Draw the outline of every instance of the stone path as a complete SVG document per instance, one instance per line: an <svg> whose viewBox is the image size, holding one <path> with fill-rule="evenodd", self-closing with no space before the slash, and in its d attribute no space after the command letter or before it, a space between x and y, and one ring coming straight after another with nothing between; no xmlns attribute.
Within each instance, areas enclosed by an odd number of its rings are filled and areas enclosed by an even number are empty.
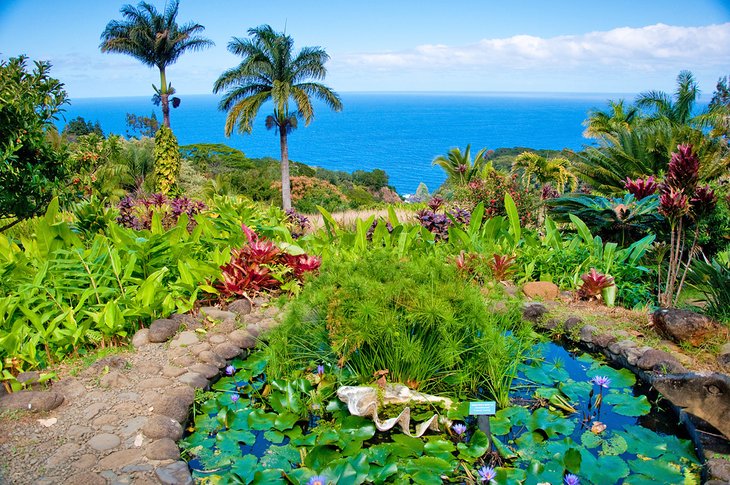
<svg viewBox="0 0 730 485"><path fill-rule="evenodd" d="M0 484L19 484L192 484L187 462L181 461L177 441L181 437L195 397L195 389L204 389L228 361L255 345L257 337L278 323L279 311L257 298L253 306L246 300L235 301L224 311L214 307L202 308L197 318L187 315L177 315L153 322L149 329L140 330L132 339L135 350L105 357L74 377L65 375L48 389L35 385L33 390L0 396L0 410L4 413L0 421ZM21 410L30 409L38 412L28 413Z"/></svg>

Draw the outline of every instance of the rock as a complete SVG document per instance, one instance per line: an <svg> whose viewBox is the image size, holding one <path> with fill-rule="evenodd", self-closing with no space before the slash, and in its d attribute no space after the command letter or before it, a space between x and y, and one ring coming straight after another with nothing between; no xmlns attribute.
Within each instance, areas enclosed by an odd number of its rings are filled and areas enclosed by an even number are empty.
<svg viewBox="0 0 730 485"><path fill-rule="evenodd" d="M669 353L655 349L650 349L643 353L643 354L638 360L636 364L640 369L657 371L666 374L685 373L686 369Z"/></svg>
<svg viewBox="0 0 730 485"><path fill-rule="evenodd" d="M649 347L640 347L642 348L636 347L628 347L623 349L622 353L625 357L627 361L630 365L636 365L640 358L648 351L653 349Z"/></svg>
<svg viewBox="0 0 730 485"><path fill-rule="evenodd" d="M162 371L162 366L156 363L150 362L143 362L138 365L135 369L138 374L147 375L157 375Z"/></svg>
<svg viewBox="0 0 730 485"><path fill-rule="evenodd" d="M58 381L53 384L53 390L60 393L68 400L84 395L87 391L85 386L79 381L73 378L65 378Z"/></svg>
<svg viewBox="0 0 730 485"><path fill-rule="evenodd" d="M254 338L258 338L261 333L261 329L257 326L252 324L250 324L246 326L245 331Z"/></svg>
<svg viewBox="0 0 730 485"><path fill-rule="evenodd" d="M194 317L188 313L182 314L173 314L168 317L170 319L176 321L179 325L184 327L188 330L192 330L202 327L201 323Z"/></svg>
<svg viewBox="0 0 730 485"><path fill-rule="evenodd" d="M62 463L66 462L77 452L81 449L81 446L75 443L70 442L60 446L50 458L46 462L47 467L54 467Z"/></svg>
<svg viewBox="0 0 730 485"><path fill-rule="evenodd" d="M558 320L554 318L551 318L545 321L541 321L537 322L537 325L541 328L545 329L546 330L556 330L560 324Z"/></svg>
<svg viewBox="0 0 730 485"><path fill-rule="evenodd" d="M169 417L173 419L181 424L185 423L188 417L190 410L195 398L195 391L190 387L185 386L174 389L162 396L154 400L152 404L155 413L161 415Z"/></svg>
<svg viewBox="0 0 730 485"><path fill-rule="evenodd" d="M240 348L245 349L249 349L255 346L257 341L255 337L250 334L245 330L237 329L232 332L228 335L228 339L234 344Z"/></svg>
<svg viewBox="0 0 730 485"><path fill-rule="evenodd" d="M523 293L529 298L539 298L547 300L553 300L559 296L559 287L553 283L540 281L538 282L531 282L525 283L522 289Z"/></svg>
<svg viewBox="0 0 730 485"><path fill-rule="evenodd" d="M215 345L223 343L227 341L227 339L225 335L218 333L211 335L208 340L208 341L211 345Z"/></svg>
<svg viewBox="0 0 730 485"><path fill-rule="evenodd" d="M189 372L177 378L179 382L186 384L195 389L204 389L208 387L209 381L205 377L200 374L193 372Z"/></svg>
<svg viewBox="0 0 730 485"><path fill-rule="evenodd" d="M107 480L103 477L98 474L89 471L85 471L70 476L65 480L64 485L107 485Z"/></svg>
<svg viewBox="0 0 730 485"><path fill-rule="evenodd" d="M64 399L63 395L52 390L44 391L37 391L27 390L5 395L0 399L0 411L5 410L19 410L42 411L49 411L55 409L63 403Z"/></svg>
<svg viewBox="0 0 730 485"><path fill-rule="evenodd" d="M202 307L200 310L201 314L210 320L216 321L222 321L230 318L235 320L237 314L230 311L225 311L220 309L216 307Z"/></svg>
<svg viewBox="0 0 730 485"><path fill-rule="evenodd" d="M31 371L29 372L22 372L17 375L16 379L19 383L24 384L27 386L31 386L36 383L37 383L40 378L40 373L36 371Z"/></svg>
<svg viewBox="0 0 730 485"><path fill-rule="evenodd" d="M111 449L116 447L121 444L120 438L116 435L108 433L104 433L93 436L88 442L89 446L94 449L98 451L102 451Z"/></svg>
<svg viewBox="0 0 730 485"><path fill-rule="evenodd" d="M708 460L705 464L707 468L708 474L708 478L715 480L721 481L723 483L730 483L730 461L724 459L718 458Z"/></svg>
<svg viewBox="0 0 730 485"><path fill-rule="evenodd" d="M262 332L266 332L269 331L275 327L279 324L279 322L272 318L263 318L258 324L262 331Z"/></svg>
<svg viewBox="0 0 730 485"><path fill-rule="evenodd" d="M81 438L86 435L91 433L93 430L91 427L79 425L72 425L68 428L67 435L71 438L77 439Z"/></svg>
<svg viewBox="0 0 730 485"><path fill-rule="evenodd" d="M212 347L210 343L206 342L202 342L192 346L188 349L192 354L197 356L198 355L202 352L206 351L211 350Z"/></svg>
<svg viewBox="0 0 730 485"><path fill-rule="evenodd" d="M598 332L597 328L591 325L586 325L581 328L580 333L580 340L586 343L592 343L593 341L594 335Z"/></svg>
<svg viewBox="0 0 730 485"><path fill-rule="evenodd" d="M213 330L217 333L224 334L229 333L238 328L238 325L236 320L229 318L223 321L216 324Z"/></svg>
<svg viewBox="0 0 730 485"><path fill-rule="evenodd" d="M617 340L613 335L600 333L592 335L592 343L597 346L603 348L607 348Z"/></svg>
<svg viewBox="0 0 730 485"><path fill-rule="evenodd" d="M570 316L565 320L563 324L564 328L567 332L571 332L574 329L580 326L583 322L583 321L580 317L576 316Z"/></svg>
<svg viewBox="0 0 730 485"><path fill-rule="evenodd" d="M99 428L105 426L117 423L119 416L115 414L105 414L96 417L91 423L95 427Z"/></svg>
<svg viewBox="0 0 730 485"><path fill-rule="evenodd" d="M207 379L210 379L218 375L220 371L218 367L210 364L198 363L188 368L189 372L197 373L201 375Z"/></svg>
<svg viewBox="0 0 730 485"><path fill-rule="evenodd" d="M85 469L90 469L95 466L97 462L97 458L95 454L91 453L87 453L80 456L76 461L72 462L72 465L76 468L84 470Z"/></svg>
<svg viewBox="0 0 730 485"><path fill-rule="evenodd" d="M674 404L685 409L689 413L701 418L713 426L730 440L730 377L724 374L714 373L705 375L695 374L672 375L655 379L653 385L656 389Z"/></svg>
<svg viewBox="0 0 730 485"><path fill-rule="evenodd" d="M233 359L242 353L242 349L230 342L226 342L218 344L214 347L213 352L219 355L223 358L227 360Z"/></svg>
<svg viewBox="0 0 730 485"><path fill-rule="evenodd" d="M609 346L609 350L614 354L619 355L625 355L625 350L628 348L632 348L638 346L633 340L625 339L615 342Z"/></svg>
<svg viewBox="0 0 730 485"><path fill-rule="evenodd" d="M155 472L160 483L164 485L192 485L193 482L187 463L183 461L178 461L166 466L157 468Z"/></svg>
<svg viewBox="0 0 730 485"><path fill-rule="evenodd" d="M720 350L717 357L718 363L722 366L730 369L730 342L723 344Z"/></svg>
<svg viewBox="0 0 730 485"><path fill-rule="evenodd" d="M188 367L195 364L197 362L195 357L191 355L187 354L172 359L172 363L177 366L184 367Z"/></svg>
<svg viewBox="0 0 730 485"><path fill-rule="evenodd" d="M100 386L108 388L122 388L131 385L130 379L119 371L114 370L105 375L101 377L100 382Z"/></svg>
<svg viewBox="0 0 730 485"><path fill-rule="evenodd" d="M114 470L134 463L138 461L142 458L142 449L132 448L134 449L127 449L118 451L110 454L100 460L98 465L101 470Z"/></svg>
<svg viewBox="0 0 730 485"><path fill-rule="evenodd" d="M121 468L121 472L126 473L141 472L145 472L150 471L154 468L148 464L131 464Z"/></svg>
<svg viewBox="0 0 730 485"><path fill-rule="evenodd" d="M165 366L162 370L162 375L166 377L174 378L179 376L185 373L187 369L183 368L174 366Z"/></svg>
<svg viewBox="0 0 730 485"><path fill-rule="evenodd" d="M232 302L228 305L227 310L235 314L240 316L244 316L250 314L252 310L252 306L250 301L244 298L245 299L239 299Z"/></svg>
<svg viewBox="0 0 730 485"><path fill-rule="evenodd" d="M148 340L153 343L160 343L165 342L174 336L177 332L180 326L179 322L169 319L157 319L150 325L148 335Z"/></svg>
<svg viewBox="0 0 730 485"><path fill-rule="evenodd" d="M698 346L713 336L717 334L720 328L718 324L707 317L690 311L677 309L658 309L652 316L653 323L658 331L672 340L678 343L687 342L694 346Z"/></svg>
<svg viewBox="0 0 730 485"><path fill-rule="evenodd" d="M192 331L183 331L176 336L176 338L171 341L170 348L186 347L199 343L198 337L196 333Z"/></svg>
<svg viewBox="0 0 730 485"><path fill-rule="evenodd" d="M147 419L145 416L137 416L126 421L119 431L123 437L127 438L137 433L142 427L145 423ZM157 411L156 407L154 411Z"/></svg>
<svg viewBox="0 0 730 485"><path fill-rule="evenodd" d="M523 310L523 319L535 323L542 319L543 315L547 314L547 308L543 304L536 302L530 303L525 303Z"/></svg>
<svg viewBox="0 0 730 485"><path fill-rule="evenodd" d="M172 385L172 381L170 379L162 377L152 377L138 382L136 387L140 389L147 389L166 388Z"/></svg>
<svg viewBox="0 0 730 485"><path fill-rule="evenodd" d="M135 348L139 348L150 343L150 341L148 337L149 329L145 328L137 331L134 335L132 339L132 344Z"/></svg>
<svg viewBox="0 0 730 485"><path fill-rule="evenodd" d="M253 313L251 314L246 316L245 320L247 324L256 324L260 322L264 317L261 314L257 313Z"/></svg>
<svg viewBox="0 0 730 485"><path fill-rule="evenodd" d="M182 428L179 422L167 416L156 414L147 419L147 421L142 430L145 436L151 439L169 438L175 440L179 440L182 436Z"/></svg>
<svg viewBox="0 0 730 485"><path fill-rule="evenodd" d="M197 356L202 362L211 364L219 368L222 368L226 366L226 359L216 353L209 351L203 351Z"/></svg>
<svg viewBox="0 0 730 485"><path fill-rule="evenodd" d="M168 438L162 438L164 439L157 440L149 444L146 449L145 454L146 457L151 460L180 460L180 451L175 441Z"/></svg>

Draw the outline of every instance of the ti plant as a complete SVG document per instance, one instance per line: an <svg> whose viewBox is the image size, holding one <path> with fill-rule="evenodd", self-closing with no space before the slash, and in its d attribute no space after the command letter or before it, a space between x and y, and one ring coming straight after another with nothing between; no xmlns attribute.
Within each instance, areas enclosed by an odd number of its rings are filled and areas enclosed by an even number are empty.
<svg viewBox="0 0 730 485"><path fill-rule="evenodd" d="M501 255L494 253L492 259L487 263L492 272L493 277L498 281L505 281L510 276L514 269L513 267L516 259L516 257L511 255Z"/></svg>
<svg viewBox="0 0 730 485"><path fill-rule="evenodd" d="M669 258L666 270L661 267L661 260L659 271L659 288L658 301L662 307L672 307L676 305L692 261L697 252L697 240L699 233L698 221L713 211L718 199L708 186L698 187L700 164L699 158L691 145L679 145L673 154L664 181L659 185L660 199L659 211L670 223L670 241L668 253ZM693 235L688 238L688 231L694 227Z"/></svg>
<svg viewBox="0 0 730 485"><path fill-rule="evenodd" d="M582 275L581 277L583 284L578 291L578 295L580 299L589 300L599 298L603 289L610 287L614 284L613 278L604 274L597 272L595 268L591 268L590 272Z"/></svg>

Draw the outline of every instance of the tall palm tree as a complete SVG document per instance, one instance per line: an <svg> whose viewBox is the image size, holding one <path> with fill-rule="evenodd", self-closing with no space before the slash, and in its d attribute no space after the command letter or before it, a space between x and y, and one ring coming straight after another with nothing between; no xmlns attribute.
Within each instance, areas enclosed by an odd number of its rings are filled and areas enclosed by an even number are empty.
<svg viewBox="0 0 730 485"><path fill-rule="evenodd" d="M536 182L541 185L549 184L554 184L558 193L563 193L565 186L569 185L570 189L574 191L577 187L578 182L577 178L572 172L570 168L571 163L567 158L560 157L548 159L533 152L523 152L514 159L512 166L512 173L516 173L522 170L522 179L527 186L532 185L534 176Z"/></svg>
<svg viewBox="0 0 730 485"><path fill-rule="evenodd" d="M595 109L590 111L587 119L583 124L586 128L582 135L587 138L600 138L602 135L615 133L618 129L631 129L641 121L641 117L640 110L635 106L630 105L626 107L624 99L617 102L611 100L609 103L609 109L605 111Z"/></svg>
<svg viewBox="0 0 730 485"><path fill-rule="evenodd" d="M307 126L314 118L312 97L322 100L329 107L335 111L343 109L340 97L328 87L316 81L324 79L326 72L324 65L330 56L321 47L304 47L297 54L293 50L294 40L288 35L276 32L268 24L247 30L250 38L234 38L228 45L229 51L244 58L239 65L223 72L214 85L214 94L227 89L218 107L228 112L225 127L225 136L230 136L236 126L241 134L251 133L253 122L261 106L267 101L273 101L273 114L266 118L267 129L276 129L280 137L281 160L282 200L285 211L291 208L291 194L287 137L297 126L297 119L302 118ZM295 104L296 111L290 110L290 99Z"/></svg>
<svg viewBox="0 0 730 485"><path fill-rule="evenodd" d="M447 181L456 185L464 185L470 182L474 178L479 176L488 165L487 156L487 148L484 148L477 152L472 161L470 150L470 145L468 145L463 153L458 147L450 149L446 155L439 155L433 160L432 165L437 165L441 167L447 175Z"/></svg>
<svg viewBox="0 0 730 485"><path fill-rule="evenodd" d="M165 69L176 62L185 51L195 51L215 45L212 41L199 35L205 29L202 25L191 22L179 26L176 21L180 0L172 0L163 13L158 12L155 7L143 1L136 8L128 4L123 6L120 11L125 20L113 20L109 22L101 36L100 48L102 52L120 53L130 55L150 67L157 67L160 72L160 88L153 87L162 105L163 121L164 126L170 127L169 110L169 96L175 92L171 84L167 82ZM173 97L173 107L177 107L179 99Z"/></svg>
<svg viewBox="0 0 730 485"><path fill-rule="evenodd" d="M641 94L637 97L636 102L637 106L644 108L652 108L654 112L650 119L667 121L673 125L692 125L694 120L692 112L700 93L698 86L691 72L686 70L680 72L677 78L677 89L672 97L667 93L660 91L649 91Z"/></svg>

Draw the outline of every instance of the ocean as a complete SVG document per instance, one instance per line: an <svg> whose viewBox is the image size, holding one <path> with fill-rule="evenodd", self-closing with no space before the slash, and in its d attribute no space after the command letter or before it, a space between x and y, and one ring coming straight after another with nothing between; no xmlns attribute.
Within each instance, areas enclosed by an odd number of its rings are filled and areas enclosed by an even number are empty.
<svg viewBox="0 0 730 485"><path fill-rule="evenodd" d="M306 128L302 122L289 138L289 155L292 160L333 170L345 171L383 169L388 173L391 183L400 194L414 193L421 181L433 192L446 179L441 169L431 165L432 159L454 147L464 148L471 143L472 153L482 148L527 147L538 149L580 149L592 142L582 137L583 123L589 110L595 108L606 109L608 99L633 99L632 95L604 94L403 93L341 93L344 107L343 112L335 113L319 103L315 104L315 120ZM264 118L272 111L270 106L263 105L250 135L233 134L229 139L224 136L225 113L216 109L220 97L212 95L181 96L180 108L170 110L172 128L181 145L196 143L223 143L241 150L249 157L280 157L278 136L264 127ZM58 125L79 116L91 121L99 121L105 133L127 134L125 113L149 116L155 109L161 121L161 112L150 102L151 96L122 98L90 98L72 99Z"/></svg>

